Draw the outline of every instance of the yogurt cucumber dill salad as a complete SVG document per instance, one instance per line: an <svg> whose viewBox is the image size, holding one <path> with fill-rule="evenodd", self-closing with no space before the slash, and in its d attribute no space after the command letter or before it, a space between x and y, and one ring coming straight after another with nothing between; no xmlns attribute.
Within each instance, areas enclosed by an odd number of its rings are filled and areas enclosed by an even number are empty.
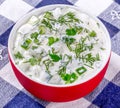
<svg viewBox="0 0 120 108"><path fill-rule="evenodd" d="M84 76L88 73L92 73L94 72L102 66L102 61L104 60L105 50L106 52L106 47L104 43L105 41L104 36L104 32L102 28L99 23L89 16L83 13L71 8L56 8L52 10L44 12L38 16L31 16L31 18L17 30L16 37L16 38L13 51L14 55L14 58L15 62L20 69L24 72L24 74L35 80L39 82L43 82L51 84L60 85L75 83L82 79L84 79Z"/></svg>

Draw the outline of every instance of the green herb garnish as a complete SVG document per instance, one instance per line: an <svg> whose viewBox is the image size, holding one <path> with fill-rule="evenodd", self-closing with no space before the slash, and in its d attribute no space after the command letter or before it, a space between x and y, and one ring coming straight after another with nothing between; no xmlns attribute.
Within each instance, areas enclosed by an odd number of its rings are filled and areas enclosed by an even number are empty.
<svg viewBox="0 0 120 108"><path fill-rule="evenodd" d="M60 66L59 71L58 69L58 74L61 75L66 73L66 66Z"/></svg>
<svg viewBox="0 0 120 108"><path fill-rule="evenodd" d="M34 58L31 58L27 61L25 63L29 62L32 66L37 65L39 63L38 59L37 59L33 57Z"/></svg>
<svg viewBox="0 0 120 108"><path fill-rule="evenodd" d="M52 26L49 20L43 19L41 23L43 23L47 28L52 29Z"/></svg>
<svg viewBox="0 0 120 108"><path fill-rule="evenodd" d="M96 61L100 61L100 56L98 52L96 55Z"/></svg>
<svg viewBox="0 0 120 108"><path fill-rule="evenodd" d="M31 38L34 39L34 44L35 42L38 46L40 43L38 39L37 39L39 34L36 32L35 32L31 34Z"/></svg>
<svg viewBox="0 0 120 108"><path fill-rule="evenodd" d="M65 42L69 50L72 51L72 49L70 45L74 43L76 39L67 37L63 37L62 39L64 43Z"/></svg>
<svg viewBox="0 0 120 108"><path fill-rule="evenodd" d="M64 16L60 16L58 19L58 22L62 24L66 24L66 20Z"/></svg>
<svg viewBox="0 0 120 108"><path fill-rule="evenodd" d="M79 34L83 31L83 27L75 27L78 34Z"/></svg>
<svg viewBox="0 0 120 108"><path fill-rule="evenodd" d="M76 44L75 50L76 58L79 58L81 53L85 51L86 51L87 47L85 43L86 39L86 38L81 37L81 38L80 42Z"/></svg>
<svg viewBox="0 0 120 108"><path fill-rule="evenodd" d="M67 56L67 60L68 61L64 62L65 67L66 66L71 62L72 62L72 56L65 54L63 57L63 61Z"/></svg>
<svg viewBox="0 0 120 108"><path fill-rule="evenodd" d="M94 58L93 55L90 53L86 54L85 57L86 63L88 63L92 66L96 60L95 56Z"/></svg>
<svg viewBox="0 0 120 108"><path fill-rule="evenodd" d="M53 16L52 12L47 11L44 16L44 18L48 18L47 19L54 17Z"/></svg>
<svg viewBox="0 0 120 108"><path fill-rule="evenodd" d="M48 45L50 46L56 42L59 41L59 38L49 37L48 40Z"/></svg>
<svg viewBox="0 0 120 108"><path fill-rule="evenodd" d="M31 34L31 38L33 39L37 39L37 38L39 34L36 32L35 32Z"/></svg>
<svg viewBox="0 0 120 108"><path fill-rule="evenodd" d="M32 50L34 50L38 48L38 46L32 46Z"/></svg>
<svg viewBox="0 0 120 108"><path fill-rule="evenodd" d="M26 41L20 46L26 50L30 49L29 48L30 43L31 45L32 40L28 38L29 39L24 40Z"/></svg>
<svg viewBox="0 0 120 108"><path fill-rule="evenodd" d="M68 23L79 22L80 20L77 18L76 18L74 13L70 12L66 13L66 14L61 16L58 18L58 22L62 24L66 24L67 26ZM81 22L82 22L83 21L81 21Z"/></svg>
<svg viewBox="0 0 120 108"><path fill-rule="evenodd" d="M62 39L65 43L69 44L73 44L74 43L76 39L67 37L63 37Z"/></svg>
<svg viewBox="0 0 120 108"><path fill-rule="evenodd" d="M16 52L18 53L14 54L15 58L19 59L23 59L24 58L22 54L20 52Z"/></svg>
<svg viewBox="0 0 120 108"><path fill-rule="evenodd" d="M43 63L45 66L46 70L51 77L51 75L49 69L49 67L54 65L52 61L49 59L45 60L44 59Z"/></svg>
<svg viewBox="0 0 120 108"><path fill-rule="evenodd" d="M91 46L87 46L87 47L89 50L90 52L93 48L93 44L89 45Z"/></svg>
<svg viewBox="0 0 120 108"><path fill-rule="evenodd" d="M85 56L86 63L88 63L92 66L93 65L95 61L100 61L100 57L99 54L96 54L95 58L92 54L93 53L89 53L85 55Z"/></svg>
<svg viewBox="0 0 120 108"><path fill-rule="evenodd" d="M94 30L90 32L89 35L91 37L96 37L96 35L97 35L95 31Z"/></svg>
<svg viewBox="0 0 120 108"><path fill-rule="evenodd" d="M105 50L105 48L101 47L100 48L101 50Z"/></svg>
<svg viewBox="0 0 120 108"><path fill-rule="evenodd" d="M40 43L38 39L34 39L34 43L37 43L35 44L40 45Z"/></svg>
<svg viewBox="0 0 120 108"><path fill-rule="evenodd" d="M89 30L86 28L84 28L84 32L89 33Z"/></svg>
<svg viewBox="0 0 120 108"><path fill-rule="evenodd" d="M75 28L69 28L71 29L66 29L66 35L71 36L75 36L77 32Z"/></svg>
<svg viewBox="0 0 120 108"><path fill-rule="evenodd" d="M45 26L39 26L39 34L41 34L41 35L45 34L46 30L45 31Z"/></svg>
<svg viewBox="0 0 120 108"><path fill-rule="evenodd" d="M76 15L72 12L68 12L66 15L68 18L69 20L70 18L71 22L79 22L79 19L74 16Z"/></svg>
<svg viewBox="0 0 120 108"><path fill-rule="evenodd" d="M49 54L49 55L53 62L57 62L62 59L61 58L61 57L56 54Z"/></svg>

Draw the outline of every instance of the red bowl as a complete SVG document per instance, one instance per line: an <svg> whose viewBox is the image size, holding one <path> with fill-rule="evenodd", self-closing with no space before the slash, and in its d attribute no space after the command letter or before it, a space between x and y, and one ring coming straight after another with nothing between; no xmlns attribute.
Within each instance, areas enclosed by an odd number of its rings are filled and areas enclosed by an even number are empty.
<svg viewBox="0 0 120 108"><path fill-rule="evenodd" d="M87 14L92 17L99 22L105 32L107 38L108 48L107 57L105 62L103 66L100 70L100 71L95 74L89 78L85 81L81 83L77 84L65 85L52 85L39 82L33 80L24 74L17 66L14 61L13 57L13 53L12 51L15 38L15 34L18 28L24 23L33 15L37 15L47 10L53 9L57 7L68 7L73 8L79 10L78 8L74 6L64 5L48 5L50 6L45 6L36 10L31 12L25 16L20 20L19 20L13 28L10 34L8 44L8 50L10 62L16 76L19 81L27 91L28 91L32 94L37 97L48 101L61 102L71 101L82 97L88 94L95 89L103 78L107 69L109 63L111 50L111 44L109 34L106 29L105 27L100 20L90 15L87 12L81 11Z"/></svg>

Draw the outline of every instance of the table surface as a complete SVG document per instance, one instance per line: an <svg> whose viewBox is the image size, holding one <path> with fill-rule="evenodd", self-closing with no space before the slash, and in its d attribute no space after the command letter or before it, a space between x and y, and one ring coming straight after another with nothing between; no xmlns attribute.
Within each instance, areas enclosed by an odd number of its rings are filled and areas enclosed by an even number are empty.
<svg viewBox="0 0 120 108"><path fill-rule="evenodd" d="M46 108L98 108L120 108L120 62L119 64L120 58L120 6L120 0L114 0L116 1L110 0L58 0L0 0L0 108ZM107 71L102 81L96 89L92 92L86 96L77 100L69 102L63 103L48 102L40 99L38 99L25 90L22 86L18 81L15 76L9 62L8 55L7 47L9 34L15 23L24 15L30 11L36 8L38 8L45 5L49 5L50 4L63 4L74 5L98 17L103 23L106 27L110 35L111 39L112 47L112 51L110 63Z"/></svg>

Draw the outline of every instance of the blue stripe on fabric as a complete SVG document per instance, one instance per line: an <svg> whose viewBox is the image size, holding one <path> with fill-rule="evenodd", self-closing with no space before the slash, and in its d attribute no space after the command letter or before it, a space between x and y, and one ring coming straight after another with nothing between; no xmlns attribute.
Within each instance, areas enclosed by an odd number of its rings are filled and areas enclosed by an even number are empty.
<svg viewBox="0 0 120 108"><path fill-rule="evenodd" d="M84 98L91 102L96 98L96 97L103 89L109 82L107 79L103 78L99 85L100 86L97 86L95 90L86 96Z"/></svg>
<svg viewBox="0 0 120 108"><path fill-rule="evenodd" d="M5 45L3 46L8 46L8 38L12 28L13 28L13 26L11 27L5 32L1 35L0 36L0 44Z"/></svg>
<svg viewBox="0 0 120 108"><path fill-rule="evenodd" d="M8 55L8 49L4 46L0 44L0 50L2 50L2 53L0 55L2 56L2 60L0 60L0 69L1 69L9 62Z"/></svg>
<svg viewBox="0 0 120 108"><path fill-rule="evenodd" d="M87 108L100 108L94 104L91 103Z"/></svg>
<svg viewBox="0 0 120 108"><path fill-rule="evenodd" d="M67 0L73 4L74 4L79 0Z"/></svg>
<svg viewBox="0 0 120 108"><path fill-rule="evenodd" d="M100 107L101 108L120 108L120 87L116 85L111 82L109 82L109 83L104 89L96 98L92 103Z"/></svg>
<svg viewBox="0 0 120 108"><path fill-rule="evenodd" d="M103 23L106 27L109 33L111 38L120 31L119 30L119 29L111 24L107 22L100 18L99 18Z"/></svg>
<svg viewBox="0 0 120 108"><path fill-rule="evenodd" d="M111 45L112 43L111 47L112 45L112 51L118 54L119 56L120 54L120 30L111 40Z"/></svg>
<svg viewBox="0 0 120 108"><path fill-rule="evenodd" d="M4 108L2 107L4 106L14 97L21 91L19 90L4 80L0 77L0 108Z"/></svg>
<svg viewBox="0 0 120 108"><path fill-rule="evenodd" d="M100 18L114 26L118 28L119 30L120 28L120 22L119 18L120 10L120 5L115 2L112 3L112 4L99 15L99 19ZM114 13L111 13L112 12Z"/></svg>
<svg viewBox="0 0 120 108"><path fill-rule="evenodd" d="M4 1L6 0L0 0L0 6Z"/></svg>
<svg viewBox="0 0 120 108"><path fill-rule="evenodd" d="M120 87L120 70L112 80L112 82Z"/></svg>
<svg viewBox="0 0 120 108"><path fill-rule="evenodd" d="M0 16L0 35L1 35L14 24L14 22L1 15Z"/></svg>
<svg viewBox="0 0 120 108"><path fill-rule="evenodd" d="M39 103L44 106L46 106L51 102L47 101L46 101L42 99L37 98L34 96L29 92L23 88L22 91L23 92L30 97Z"/></svg>
<svg viewBox="0 0 120 108"><path fill-rule="evenodd" d="M39 4L42 0L22 0L24 1L28 4L34 7Z"/></svg>
<svg viewBox="0 0 120 108"><path fill-rule="evenodd" d="M43 0L35 7L38 8L42 6L53 4L66 4L71 5L73 4L66 0Z"/></svg>
<svg viewBox="0 0 120 108"><path fill-rule="evenodd" d="M32 99L32 98L27 95L21 91L9 102L9 103L4 106L4 108L46 108L40 104Z"/></svg>
<svg viewBox="0 0 120 108"><path fill-rule="evenodd" d="M120 0L115 0L115 3L116 1L119 5L120 4Z"/></svg>

